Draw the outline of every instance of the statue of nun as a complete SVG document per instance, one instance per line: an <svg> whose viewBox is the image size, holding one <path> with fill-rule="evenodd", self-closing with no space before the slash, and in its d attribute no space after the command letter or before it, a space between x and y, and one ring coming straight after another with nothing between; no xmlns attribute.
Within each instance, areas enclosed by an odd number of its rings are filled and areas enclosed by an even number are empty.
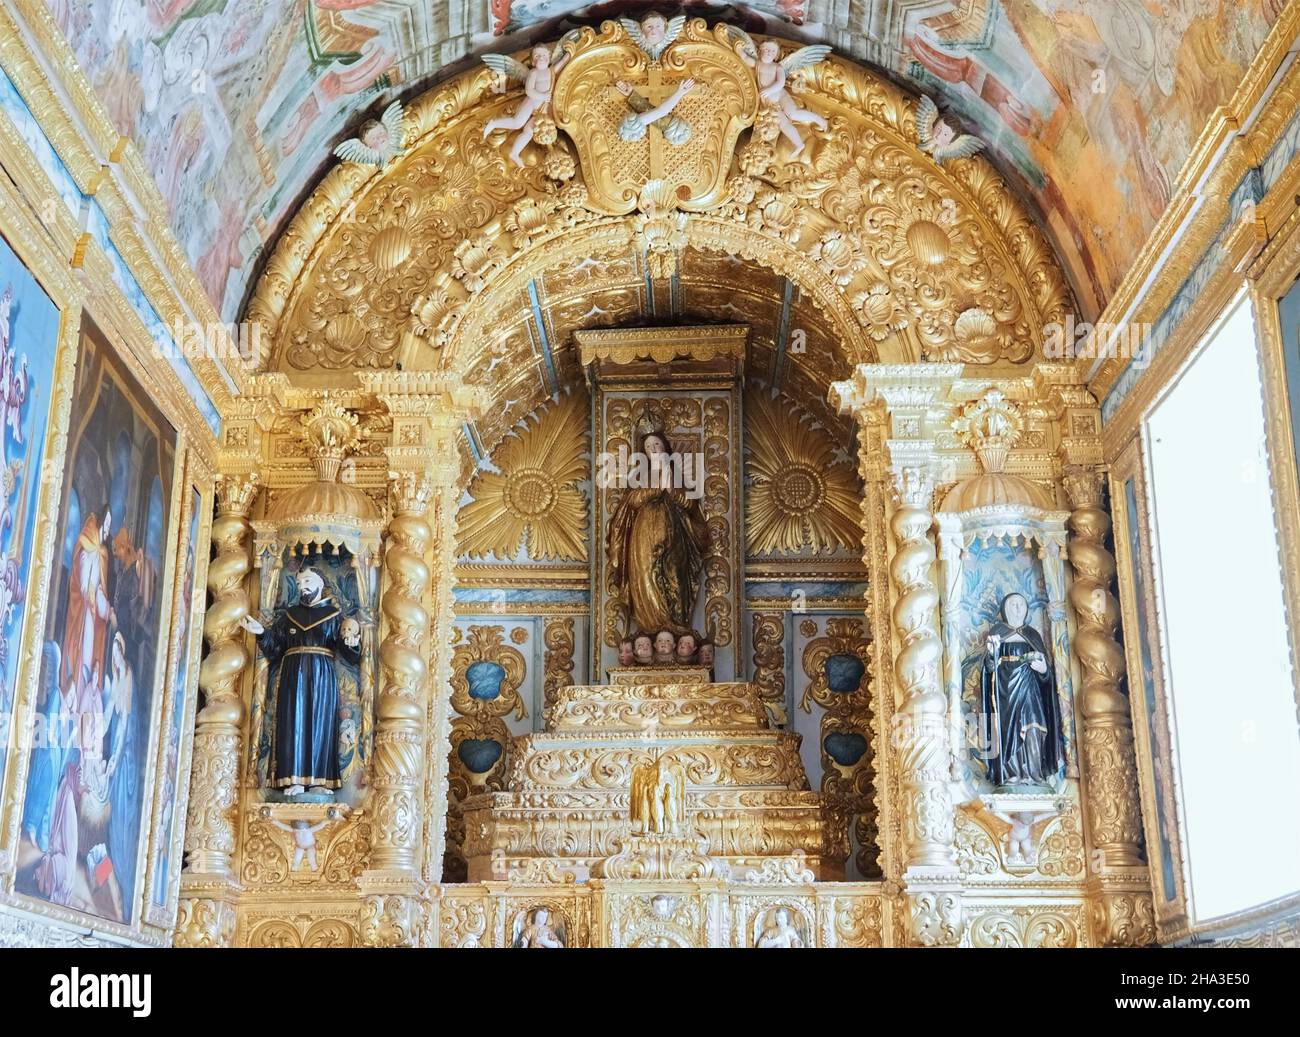
<svg viewBox="0 0 1300 1037"><path fill-rule="evenodd" d="M987 637L981 677L981 711L987 719L991 736L987 776L999 791L1048 791L1063 758L1060 717L1049 657L1040 633L1027 623L1029 607L1025 596L1015 592L1003 598L1000 622L994 623Z"/></svg>

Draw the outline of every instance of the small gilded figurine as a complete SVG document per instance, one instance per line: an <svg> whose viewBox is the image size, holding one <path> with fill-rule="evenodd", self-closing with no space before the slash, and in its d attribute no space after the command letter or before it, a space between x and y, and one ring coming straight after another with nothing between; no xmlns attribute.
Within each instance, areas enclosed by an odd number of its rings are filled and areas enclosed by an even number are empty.
<svg viewBox="0 0 1300 1037"><path fill-rule="evenodd" d="M356 665L360 661L359 649L342 634L343 619L341 607L324 593L324 579L314 568L304 567L296 575L299 602L281 610L269 628L257 619L245 617L241 625L257 636L258 646L269 663L279 663L272 756L269 784L291 797L304 794L330 795L341 786L338 755L339 693L335 661L339 656Z"/></svg>
<svg viewBox="0 0 1300 1037"><path fill-rule="evenodd" d="M1060 714L1048 655L1040 633L1027 623L1028 603L1024 596L1015 592L1002 599L1001 622L994 623L987 638L981 677L981 711L988 719L992 737L989 749L988 778L999 791L1048 791L1062 759Z"/></svg>
<svg viewBox="0 0 1300 1037"><path fill-rule="evenodd" d="M946 159L970 156L984 148L984 142L972 134L958 134L948 122L940 117L936 103L929 97L923 94L919 100L916 116L916 131L921 150L931 155L935 162L941 165Z"/></svg>
<svg viewBox="0 0 1300 1037"><path fill-rule="evenodd" d="M566 37L552 51L545 46L535 46L531 53L531 69L507 54L484 54L482 59L487 66L505 77L508 82L523 82L525 97L511 116L492 119L484 127L483 134L484 140L497 129L519 130L510 151L510 158L515 165L522 168L524 164L521 157L522 149L537 135L540 143L554 143L554 122L550 114L550 104L556 75L571 57L563 48Z"/></svg>
<svg viewBox="0 0 1300 1037"><path fill-rule="evenodd" d="M759 46L744 30L728 25L728 31L735 42L735 49L743 61L755 70L762 104L774 110L780 131L793 146L792 158L802 153L805 143L797 128L797 124L811 124L824 130L828 123L822 115L798 106L788 88L789 77L797 71L813 66L824 60L831 51L829 45L813 45L800 48L783 59L780 58L780 46L775 40L766 40Z"/></svg>

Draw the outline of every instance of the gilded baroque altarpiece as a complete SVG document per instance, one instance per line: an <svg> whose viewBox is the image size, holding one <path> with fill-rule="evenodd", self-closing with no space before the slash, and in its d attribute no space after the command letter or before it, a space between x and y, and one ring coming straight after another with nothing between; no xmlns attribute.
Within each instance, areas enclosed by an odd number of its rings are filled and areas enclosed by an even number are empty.
<svg viewBox="0 0 1300 1037"><path fill-rule="evenodd" d="M257 372L198 370L222 418L214 433L166 377L161 389L210 522L204 640L187 815L174 940L179 945L664 945L809 946L1138 944L1155 935L1140 819L1131 789L1134 739L1120 682L1098 406L1071 366L1038 363L1044 330L1074 305L1046 242L1000 176L979 156L936 164L916 139L916 100L850 63L827 56L791 76L796 102L826 118L796 162L726 28L694 20L655 58L615 22L579 32L519 169L486 123L519 103L488 68L455 76L406 107L403 153L385 168L339 163L306 201L268 262L248 307L270 346ZM697 673L678 685L604 685L609 633L599 594L600 514L588 464L617 417L607 403L594 417L585 330L620 325L653 342L665 315L680 325L695 308L712 323L749 324L742 368L708 408L671 385L676 355L640 357L663 368L637 398L698 410L675 423L718 463L710 521L723 547L706 571L703 609L728 666L713 695ZM276 567L306 552L341 560L357 590L370 664L357 679L367 725L361 795L342 805L271 800L259 785L257 711L268 679L242 621L276 606ZM486 875L470 875L466 852L492 833L451 818L448 807L585 779L574 758L541 767L542 739L589 715L613 743L633 720L637 749L601 808L621 812L632 769L664 760L654 731L685 713L741 725L745 759L686 766L685 825L676 831L617 830L597 855L577 853L579 802L524 824L520 841L540 853L483 854ZM985 632L987 595L1021 586L1048 645L1064 731L1061 767L1050 786L1016 798L989 787L962 752L962 657ZM725 783L701 775L728 767L762 789L774 813L740 835L778 832L751 853L710 853L729 823ZM107 289L107 264L90 240L71 265L47 242L29 262L62 306ZM618 67L646 105L660 105L689 77L699 93L674 114L690 130L628 123L642 113L613 80ZM139 357L147 347L125 302L94 302ZM147 919L108 937L165 943L166 929ZM288 829L316 825L313 864L303 868ZM447 882L457 852L473 882ZM685 351L696 365L717 359L699 342ZM829 881L827 859L856 879Z"/></svg>

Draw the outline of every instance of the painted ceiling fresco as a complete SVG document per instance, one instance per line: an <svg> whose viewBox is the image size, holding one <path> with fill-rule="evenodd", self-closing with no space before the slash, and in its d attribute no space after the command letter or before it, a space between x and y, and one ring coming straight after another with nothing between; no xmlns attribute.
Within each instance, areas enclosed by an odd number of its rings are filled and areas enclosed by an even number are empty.
<svg viewBox="0 0 1300 1037"><path fill-rule="evenodd" d="M591 5L557 0L48 0L52 12L120 131L136 140L170 209L172 226L205 288L228 320L238 315L261 255L304 195L333 161L331 147L394 96L410 96L479 52L523 47L531 37L554 36L578 19L589 23L654 5L626 2ZM684 9L761 32L832 43L838 52L875 64L929 94L987 141L994 161L1034 198L1086 310L1095 312L1121 279L1170 197L1179 171L1211 111L1230 97L1286 0L812 0L758 0L750 4L690 3Z"/></svg>

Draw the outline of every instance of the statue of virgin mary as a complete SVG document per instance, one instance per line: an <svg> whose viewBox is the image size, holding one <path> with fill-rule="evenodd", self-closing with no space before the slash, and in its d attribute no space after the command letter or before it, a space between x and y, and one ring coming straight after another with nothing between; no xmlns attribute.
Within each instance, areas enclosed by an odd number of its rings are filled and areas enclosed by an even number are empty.
<svg viewBox="0 0 1300 1037"><path fill-rule="evenodd" d="M639 630L652 633L670 629L675 635L692 633L692 621L709 541L708 527L697 499L691 499L683 488L673 488L673 473L682 471L680 464L674 464L668 438L662 429L656 428L643 434L640 449L648 462L649 485L626 489L612 512L608 532L608 546L614 585L629 619Z"/></svg>

